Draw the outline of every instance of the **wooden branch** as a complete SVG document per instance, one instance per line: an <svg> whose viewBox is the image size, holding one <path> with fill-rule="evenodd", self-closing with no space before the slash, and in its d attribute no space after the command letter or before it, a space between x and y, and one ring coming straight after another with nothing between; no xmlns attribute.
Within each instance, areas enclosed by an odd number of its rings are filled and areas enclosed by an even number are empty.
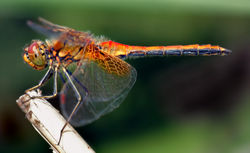
<svg viewBox="0 0 250 153"><path fill-rule="evenodd" d="M27 94L22 95L17 101L18 106L19 106L26 115L27 118L31 123L36 130L49 144L53 150L53 152L66 153L96 153L92 149L82 138L72 126L68 124L63 132L60 144L58 146L57 144L59 140L61 130L66 121L59 112L59 111L54 108L49 102L44 99L34 98L35 99L30 99L30 97L37 97L41 96L41 92L39 89L38 92L34 91L29 92L27 96Z"/></svg>

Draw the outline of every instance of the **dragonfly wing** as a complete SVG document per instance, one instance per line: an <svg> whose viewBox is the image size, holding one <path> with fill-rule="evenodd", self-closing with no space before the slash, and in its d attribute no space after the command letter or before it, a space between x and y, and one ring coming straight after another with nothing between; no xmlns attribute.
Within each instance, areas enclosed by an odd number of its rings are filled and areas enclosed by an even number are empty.
<svg viewBox="0 0 250 153"><path fill-rule="evenodd" d="M69 29L69 28L57 25L50 22L42 18L38 18L38 22L39 20L41 24L33 23L35 22L29 21L27 22L28 26L39 33L44 35L50 38L54 38L54 39L58 38L61 34L68 31Z"/></svg>
<svg viewBox="0 0 250 153"><path fill-rule="evenodd" d="M130 91L136 80L136 70L132 66L118 58L106 54L105 59L87 60L82 63L71 76L73 81L80 93L83 99L81 105L77 111L73 116L70 122L72 124L75 126L80 126L88 124L96 120L100 117L112 111L120 105ZM61 102L61 109L64 115L64 116L68 117L71 113L76 104L75 94L68 80L64 85L62 89L60 98ZM87 91L88 95L86 96Z"/></svg>
<svg viewBox="0 0 250 153"><path fill-rule="evenodd" d="M66 27L55 24L52 23L42 18L38 18L38 21L42 24L35 23L31 21L29 21L27 22L28 26L39 33L40 33L48 37L53 40L56 40L57 43L67 44L69 46L83 46L87 43L91 42L92 38L91 34L86 32L77 31L71 28Z"/></svg>
<svg viewBox="0 0 250 153"><path fill-rule="evenodd" d="M38 17L38 21L40 22L44 25L51 28L52 29L70 29L70 28L63 26L58 25L51 22L41 17Z"/></svg>

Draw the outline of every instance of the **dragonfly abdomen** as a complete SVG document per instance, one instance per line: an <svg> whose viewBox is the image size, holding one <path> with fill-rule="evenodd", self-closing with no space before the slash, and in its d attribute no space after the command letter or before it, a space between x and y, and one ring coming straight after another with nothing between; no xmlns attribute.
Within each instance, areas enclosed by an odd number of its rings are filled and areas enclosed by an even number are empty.
<svg viewBox="0 0 250 153"><path fill-rule="evenodd" d="M150 47L142 46L134 46L126 45L118 43L111 41L107 41L109 42L104 42L100 44L103 48L104 50L110 54L118 57L123 59L130 58L135 58L155 56L223 56L230 55L231 51L226 49L219 46L214 46L209 44L207 45L197 45L199 44L192 45L188 45L168 46L148 46Z"/></svg>
<svg viewBox="0 0 250 153"><path fill-rule="evenodd" d="M142 47L141 49L137 48L136 49L130 48L132 49L128 50L126 55L119 55L120 57L125 58L133 58L149 56L223 56L230 55L231 53L231 51L226 49L219 46L205 45L186 45L184 46L169 46L149 47Z"/></svg>

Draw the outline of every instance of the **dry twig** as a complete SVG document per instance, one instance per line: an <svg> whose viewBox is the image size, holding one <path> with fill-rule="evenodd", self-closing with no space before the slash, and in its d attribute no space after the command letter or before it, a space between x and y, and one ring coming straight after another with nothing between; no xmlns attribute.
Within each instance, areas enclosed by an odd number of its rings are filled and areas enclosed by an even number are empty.
<svg viewBox="0 0 250 153"><path fill-rule="evenodd" d="M53 150L53 152L68 153L95 153L92 149L82 138L71 125L68 124L65 129L62 135L61 141L59 145L57 145L60 135L61 130L66 121L61 115L58 110L57 110L47 101L43 99L36 98L32 99L29 98L32 97L37 97L41 96L41 91L38 90L38 92L32 91L27 94L21 96L17 101L18 106L19 106L26 115L27 118L31 123L36 130L49 144Z"/></svg>

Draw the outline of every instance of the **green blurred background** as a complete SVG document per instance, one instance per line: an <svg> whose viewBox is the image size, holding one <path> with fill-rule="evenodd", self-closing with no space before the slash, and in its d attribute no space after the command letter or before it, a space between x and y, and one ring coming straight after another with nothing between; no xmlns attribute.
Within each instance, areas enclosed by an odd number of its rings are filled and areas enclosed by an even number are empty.
<svg viewBox="0 0 250 153"><path fill-rule="evenodd" d="M211 0L207 1L199 0L116 0L73 0L69 1L63 0L39 0L35 1L29 0L16 0L6 1L0 0L0 42L1 46L0 75L0 152L51 152L47 144L35 131L17 106L15 101L26 89L35 85L41 78L45 72L35 71L22 61L23 47L33 39L45 39L45 37L38 34L27 27L26 23L27 19L34 20L39 16L55 23L84 31L90 31L97 35L103 35L117 42L133 45L162 45L209 44L218 45L233 50L233 55L229 57L182 57L152 58L129 60L127 61L138 70L138 77L137 82L120 108L102 118L90 125L77 129L97 153L204 153L246 153L250 151L250 85L249 81L250 71L249 67L250 63L250 0ZM52 91L51 83L42 89L44 93ZM53 99L53 104L58 105L58 99Z"/></svg>

